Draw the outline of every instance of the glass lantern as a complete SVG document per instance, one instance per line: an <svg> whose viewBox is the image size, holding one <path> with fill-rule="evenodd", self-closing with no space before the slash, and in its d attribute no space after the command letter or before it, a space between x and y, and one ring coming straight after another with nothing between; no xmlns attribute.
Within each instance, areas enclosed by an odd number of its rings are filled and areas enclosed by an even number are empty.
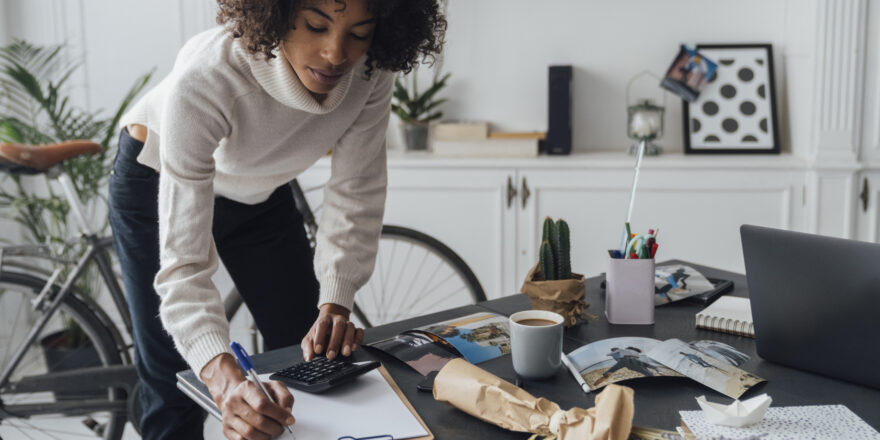
<svg viewBox="0 0 880 440"><path fill-rule="evenodd" d="M652 141L662 137L663 132L664 120L664 107L654 104L650 99L645 99L633 105L628 106L627 133L628 137L638 142L630 146L629 150L629 154L633 155L637 154L640 141L646 141L644 155L659 155L663 149Z"/></svg>

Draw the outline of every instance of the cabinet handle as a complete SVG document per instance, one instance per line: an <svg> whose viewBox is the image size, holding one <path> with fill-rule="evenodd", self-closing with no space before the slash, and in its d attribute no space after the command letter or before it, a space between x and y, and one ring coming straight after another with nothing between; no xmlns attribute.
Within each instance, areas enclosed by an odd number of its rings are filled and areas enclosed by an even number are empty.
<svg viewBox="0 0 880 440"><path fill-rule="evenodd" d="M517 195L517 191L513 183L512 177L508 175L507 190L507 207L510 208L514 199L515 199Z"/></svg>
<svg viewBox="0 0 880 440"><path fill-rule="evenodd" d="M522 208L525 209L527 202L528 199L530 195L530 191L527 185L526 179L527 178L523 177L522 182L522 188L521 192L522 202Z"/></svg>
<svg viewBox="0 0 880 440"><path fill-rule="evenodd" d="M863 207L863 212L867 212L868 208L869 198L869 188L868 179L864 177L863 183L863 187L859 197L861 199Z"/></svg>

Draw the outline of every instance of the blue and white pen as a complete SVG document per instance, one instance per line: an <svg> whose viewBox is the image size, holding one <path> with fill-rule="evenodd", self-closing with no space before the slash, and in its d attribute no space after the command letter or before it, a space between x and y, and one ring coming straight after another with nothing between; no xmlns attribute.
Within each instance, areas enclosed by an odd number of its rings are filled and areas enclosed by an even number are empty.
<svg viewBox="0 0 880 440"><path fill-rule="evenodd" d="M256 383L268 399L273 403L277 404L263 384L260 380L253 366L251 359L243 347L238 342L231 342L230 347L237 359L241 367L254 383ZM292 434L292 429L288 426L285 427Z"/></svg>

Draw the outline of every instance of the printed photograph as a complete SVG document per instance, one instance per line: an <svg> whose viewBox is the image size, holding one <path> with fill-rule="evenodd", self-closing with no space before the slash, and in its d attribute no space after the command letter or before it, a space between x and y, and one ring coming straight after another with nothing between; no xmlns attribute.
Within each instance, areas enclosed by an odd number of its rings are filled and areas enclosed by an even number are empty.
<svg viewBox="0 0 880 440"><path fill-rule="evenodd" d="M707 83L713 79L718 65L695 50L682 45L678 54L667 71L661 85L689 102L695 101Z"/></svg>
<svg viewBox="0 0 880 440"><path fill-rule="evenodd" d="M696 270L689 266L683 265L671 265L667 266L659 266L655 268L655 305L661 305L677 301L712 290L714 286L707 278Z"/></svg>
<svg viewBox="0 0 880 440"><path fill-rule="evenodd" d="M676 339L671 339L654 346L647 355L676 371L732 398L738 398L749 389L764 380L724 361L697 350L683 341Z"/></svg>
<svg viewBox="0 0 880 440"><path fill-rule="evenodd" d="M510 353L510 343L509 326L507 317L489 313L476 314L419 328L416 330L436 335L449 343L469 361L474 364L499 357Z"/></svg>
<svg viewBox="0 0 880 440"><path fill-rule="evenodd" d="M609 384L635 378L661 376L682 376L645 355L647 351L658 345L659 341L650 338L628 337L622 337L598 341L578 349L568 355L569 359L578 370L590 388L595 390Z"/></svg>
<svg viewBox="0 0 880 440"><path fill-rule="evenodd" d="M444 347L442 342L436 342L424 335L418 334L404 333L389 339L370 344L370 346L383 351L401 360L421 374L425 376L434 371L439 371L450 360L461 357L452 347Z"/></svg>
<svg viewBox="0 0 880 440"><path fill-rule="evenodd" d="M750 359L748 355L727 344L716 341L708 340L689 341L688 345L704 353L717 359L735 366L740 366Z"/></svg>

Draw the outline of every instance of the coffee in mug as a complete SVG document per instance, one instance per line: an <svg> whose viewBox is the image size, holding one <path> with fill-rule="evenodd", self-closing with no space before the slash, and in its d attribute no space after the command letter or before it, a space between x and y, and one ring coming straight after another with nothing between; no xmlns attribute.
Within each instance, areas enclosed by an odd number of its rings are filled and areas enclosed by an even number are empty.
<svg viewBox="0 0 880 440"><path fill-rule="evenodd" d="M527 319L522 319L514 322L520 324L530 326L545 326L557 324L555 323L557 322L545 319L529 318L525 318Z"/></svg>
<svg viewBox="0 0 880 440"><path fill-rule="evenodd" d="M554 376L557 372L561 364L563 329L564 317L554 312L539 310L529 310L512 314L509 319L510 323L511 354L514 369L519 376L528 379L542 379Z"/></svg>

